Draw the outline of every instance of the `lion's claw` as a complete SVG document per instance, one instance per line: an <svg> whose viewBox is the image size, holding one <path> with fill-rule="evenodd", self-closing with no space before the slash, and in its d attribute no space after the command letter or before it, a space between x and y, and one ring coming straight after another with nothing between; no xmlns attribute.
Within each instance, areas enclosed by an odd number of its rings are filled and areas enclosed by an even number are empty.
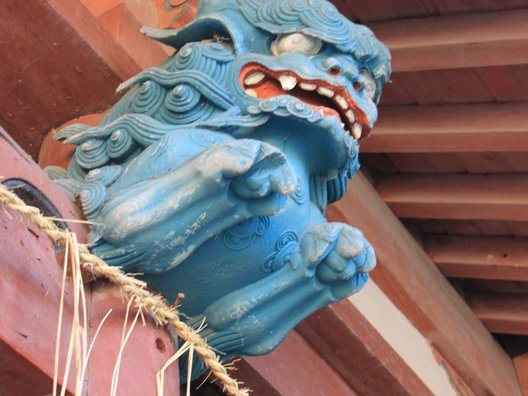
<svg viewBox="0 0 528 396"><path fill-rule="evenodd" d="M367 273L375 267L375 256L372 247L358 230L346 224L334 223L328 223L311 227L305 234L301 242L301 251L305 262L308 267L316 267L315 275L320 282L329 286L335 294L339 294L341 298L353 293L360 289L368 277Z"/></svg>

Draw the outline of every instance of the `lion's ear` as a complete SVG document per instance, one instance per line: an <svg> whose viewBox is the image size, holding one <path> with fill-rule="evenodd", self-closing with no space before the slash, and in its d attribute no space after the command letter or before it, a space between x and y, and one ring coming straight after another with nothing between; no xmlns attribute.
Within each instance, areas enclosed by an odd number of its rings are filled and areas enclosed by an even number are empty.
<svg viewBox="0 0 528 396"><path fill-rule="evenodd" d="M148 27L144 27L140 30L149 37L177 49L190 42L207 41L231 41L236 54L238 55L249 52L268 53L267 46L269 35L252 24L241 12L236 0L209 0L200 2L197 17L193 22L180 29L169 29L165 30Z"/></svg>
<svg viewBox="0 0 528 396"><path fill-rule="evenodd" d="M141 30L142 33L153 39L178 49L187 43L194 42L212 40L218 37L222 37L232 41L231 35L226 27L221 21L209 18L202 18L204 19L197 20L181 29L158 29L144 26Z"/></svg>

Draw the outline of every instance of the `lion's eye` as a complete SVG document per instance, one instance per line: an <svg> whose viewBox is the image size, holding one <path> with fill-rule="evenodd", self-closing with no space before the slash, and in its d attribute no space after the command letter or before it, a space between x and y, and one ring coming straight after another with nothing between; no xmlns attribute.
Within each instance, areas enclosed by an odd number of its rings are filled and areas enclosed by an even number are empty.
<svg viewBox="0 0 528 396"><path fill-rule="evenodd" d="M289 53L293 52L298 53L302 53L308 55L314 55L318 53L322 46L322 41L314 37L308 36L297 31L296 33L286 34L278 36L271 44L271 51L275 56L284 53Z"/></svg>
<svg viewBox="0 0 528 396"><path fill-rule="evenodd" d="M365 95L372 100L373 100L376 94L377 89L377 85L375 80L370 73L366 70L362 70L360 74L362 78L363 88Z"/></svg>

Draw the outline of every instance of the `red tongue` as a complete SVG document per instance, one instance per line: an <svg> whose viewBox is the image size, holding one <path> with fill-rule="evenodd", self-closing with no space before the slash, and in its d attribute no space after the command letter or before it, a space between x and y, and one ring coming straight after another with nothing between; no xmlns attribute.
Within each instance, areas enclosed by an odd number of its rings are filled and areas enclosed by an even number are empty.
<svg viewBox="0 0 528 396"><path fill-rule="evenodd" d="M279 83L272 80L267 80L257 86L252 88L257 94L258 98L265 99L281 95L288 94L297 98L309 105L313 109L317 111L322 110L325 116L333 116L340 120L341 120L340 114L334 108L325 106L325 100L318 94L299 89L295 89L291 91L284 91L279 84Z"/></svg>

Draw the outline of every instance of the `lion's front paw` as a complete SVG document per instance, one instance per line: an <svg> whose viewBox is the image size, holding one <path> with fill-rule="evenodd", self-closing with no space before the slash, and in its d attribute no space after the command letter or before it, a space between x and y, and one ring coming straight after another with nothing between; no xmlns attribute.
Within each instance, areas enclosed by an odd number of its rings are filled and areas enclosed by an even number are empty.
<svg viewBox="0 0 528 396"><path fill-rule="evenodd" d="M287 196L295 190L296 178L294 173L288 164L285 156L281 151L269 144L268 143L245 140L255 146L252 151L251 166L243 173L231 180L231 188L235 195L248 202L248 206L251 212L256 215L265 215L272 214L283 207Z"/></svg>
<svg viewBox="0 0 528 396"><path fill-rule="evenodd" d="M229 190L233 193L232 197L237 198L246 203L246 207L251 216L262 215L276 215L285 205L287 196L295 190L296 176L288 164L285 155L278 149L267 143L251 139L239 139L216 145L201 155L197 164L201 174L207 177L209 186L218 185L223 186L223 183L229 183Z"/></svg>
<svg viewBox="0 0 528 396"><path fill-rule="evenodd" d="M321 283L328 285L337 299L343 298L361 289L368 279L368 272L374 268L376 261L374 252L371 246L363 236L360 231L348 225L339 223L327 223L314 226L308 229L303 236L301 243L301 252L307 267L315 267L315 275Z"/></svg>
<svg viewBox="0 0 528 396"><path fill-rule="evenodd" d="M251 160L251 165L244 173L232 180L232 190L240 197L246 199L255 199L262 198L271 193L279 193L285 195L291 194L295 188L295 178L293 172L287 163L285 155L279 150L273 146L267 143L250 140L243 140L239 141L254 146L252 151Z"/></svg>

